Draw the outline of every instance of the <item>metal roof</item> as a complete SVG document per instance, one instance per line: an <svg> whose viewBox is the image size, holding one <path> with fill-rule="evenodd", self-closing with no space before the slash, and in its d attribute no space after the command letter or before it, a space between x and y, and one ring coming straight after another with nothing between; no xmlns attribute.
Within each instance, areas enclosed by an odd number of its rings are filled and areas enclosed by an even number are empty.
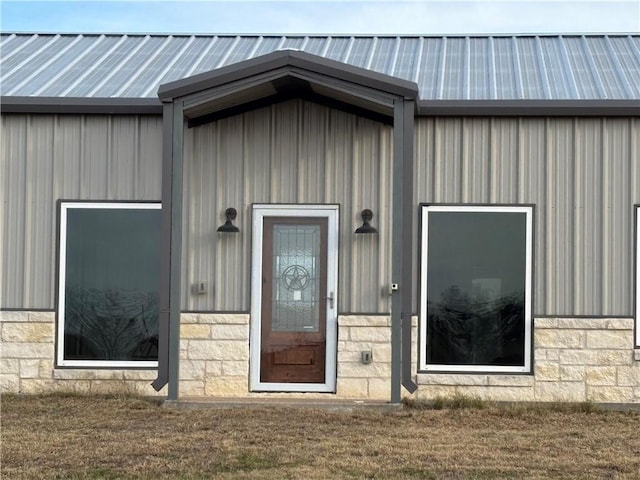
<svg viewBox="0 0 640 480"><path fill-rule="evenodd" d="M89 98L156 98L159 85L284 49L295 49L417 83L420 100L640 100L640 34L629 34L478 36L376 36L257 35L53 34L2 33L0 37L0 92L2 96L18 97Z"/></svg>

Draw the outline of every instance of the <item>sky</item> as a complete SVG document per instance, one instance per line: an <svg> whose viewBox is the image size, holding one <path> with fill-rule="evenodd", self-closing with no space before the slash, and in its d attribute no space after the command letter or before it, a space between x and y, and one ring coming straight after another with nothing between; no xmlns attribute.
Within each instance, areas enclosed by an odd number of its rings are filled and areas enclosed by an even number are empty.
<svg viewBox="0 0 640 480"><path fill-rule="evenodd" d="M378 34L424 34L541 33L640 33L640 0L402 0L398 1L376 0L292 0L288 1L266 0L250 1L246 0L122 1L58 1L0 0L0 28L3 32L114 33L237 33Z"/></svg>

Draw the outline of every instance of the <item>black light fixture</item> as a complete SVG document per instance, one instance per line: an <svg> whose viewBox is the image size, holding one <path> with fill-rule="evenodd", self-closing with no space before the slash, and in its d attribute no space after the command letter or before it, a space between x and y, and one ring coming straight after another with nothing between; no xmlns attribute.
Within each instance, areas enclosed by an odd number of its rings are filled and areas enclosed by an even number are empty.
<svg viewBox="0 0 640 480"><path fill-rule="evenodd" d="M355 231L356 234L373 234L378 232L377 229L370 225L369 221L370 222L373 217L373 212L369 209L365 209L361 211L361 217L363 221L362 226L358 227Z"/></svg>
<svg viewBox="0 0 640 480"><path fill-rule="evenodd" d="M217 232L228 233L239 233L239 228L232 224L232 220L235 220L237 216L237 211L233 208L227 208L225 211L225 215L226 219L225 223L217 228Z"/></svg>

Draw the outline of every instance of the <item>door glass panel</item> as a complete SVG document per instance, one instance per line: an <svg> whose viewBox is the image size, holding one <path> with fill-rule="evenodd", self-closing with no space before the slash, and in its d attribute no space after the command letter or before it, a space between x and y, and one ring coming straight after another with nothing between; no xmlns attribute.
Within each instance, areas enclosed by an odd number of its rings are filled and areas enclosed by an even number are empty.
<svg viewBox="0 0 640 480"><path fill-rule="evenodd" d="M320 288L320 248L321 232L320 225L308 225L276 224L273 229L273 245L272 312L272 332L319 332Z"/></svg>

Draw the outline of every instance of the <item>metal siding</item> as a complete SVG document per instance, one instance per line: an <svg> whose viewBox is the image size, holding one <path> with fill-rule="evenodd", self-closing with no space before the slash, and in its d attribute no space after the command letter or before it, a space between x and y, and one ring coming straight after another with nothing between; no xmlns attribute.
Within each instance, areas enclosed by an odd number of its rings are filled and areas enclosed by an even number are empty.
<svg viewBox="0 0 640 480"><path fill-rule="evenodd" d="M339 311L388 313L389 243L391 160L391 128L353 115L308 102L293 100L191 129L185 130L185 197L183 235L184 243L182 308L186 310L248 311L249 301L252 203L340 204ZM374 210L373 224L381 231L379 235L357 236L353 232L361 223L359 213L364 207ZM218 234L215 229L224 222L223 211L229 207L235 207L239 213L235 223L240 229L240 234ZM209 295L194 295L191 287L195 281L208 281Z"/></svg>
<svg viewBox="0 0 640 480"><path fill-rule="evenodd" d="M486 118L417 118L416 124L414 188L416 204L414 218L418 218L418 203L523 203L535 205L534 309L536 315L631 315L633 311L633 205L640 202L640 154L637 149L640 139L640 124L635 119L535 118L490 119ZM415 251L418 255L418 233L414 227ZM417 265L412 278L418 278Z"/></svg>
<svg viewBox="0 0 640 480"><path fill-rule="evenodd" d="M56 267L57 199L96 200L160 200L161 159L160 155L161 119L157 117L122 117L33 115L2 115L2 200L4 208L0 209L0 223L2 242L2 272L0 278L1 308L53 308Z"/></svg>

